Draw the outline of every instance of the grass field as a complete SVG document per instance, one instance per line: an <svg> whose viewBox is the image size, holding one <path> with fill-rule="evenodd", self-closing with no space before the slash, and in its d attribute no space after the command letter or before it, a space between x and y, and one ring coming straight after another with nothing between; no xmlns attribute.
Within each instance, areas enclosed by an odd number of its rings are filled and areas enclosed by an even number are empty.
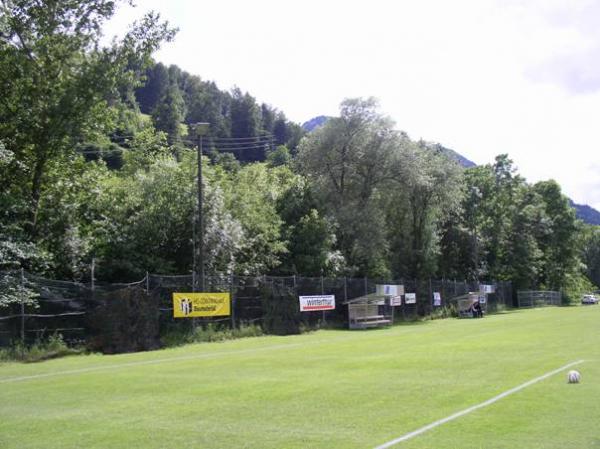
<svg viewBox="0 0 600 449"><path fill-rule="evenodd" d="M574 361L585 360L578 368L583 380L578 386L566 384L566 371L547 378L490 405L394 446L409 449L472 448L575 449L600 448L600 306L539 309L504 313L479 320L440 320L369 331L321 331L292 337L263 337L218 343L193 345L169 350L113 356L77 356L35 364L0 364L0 449L20 448L278 448L361 448L370 449L495 396Z"/></svg>

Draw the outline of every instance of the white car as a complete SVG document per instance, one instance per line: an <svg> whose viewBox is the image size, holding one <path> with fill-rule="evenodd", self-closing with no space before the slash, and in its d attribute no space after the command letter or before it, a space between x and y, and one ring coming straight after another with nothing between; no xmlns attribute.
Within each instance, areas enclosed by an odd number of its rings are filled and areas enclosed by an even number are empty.
<svg viewBox="0 0 600 449"><path fill-rule="evenodd" d="M588 294L587 294L583 296L582 300L582 304L597 304L598 302L598 297L597 299L594 295Z"/></svg>

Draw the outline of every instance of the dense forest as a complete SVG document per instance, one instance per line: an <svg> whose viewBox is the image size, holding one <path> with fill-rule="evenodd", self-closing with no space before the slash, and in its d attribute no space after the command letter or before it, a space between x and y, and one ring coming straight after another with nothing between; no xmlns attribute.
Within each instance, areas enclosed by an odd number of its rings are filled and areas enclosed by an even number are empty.
<svg viewBox="0 0 600 449"><path fill-rule="evenodd" d="M198 238L204 241L204 265L207 273L332 275L389 278L509 280L518 288L563 290L573 297L600 284L600 227L581 223L557 183L552 180L530 184L517 173L508 155L499 155L492 164L465 169L439 145L412 139L378 108L377 100L356 98L343 101L338 114L308 133L281 112L236 88L228 92L173 65L168 67L152 60L152 53L164 42L174 38L176 31L153 14L144 17L122 38L105 47L100 44L102 24L114 14L114 1L56 1L51 8L31 0L0 1L0 271L23 269L57 279L88 280L93 259L96 279L108 282L139 280L146 272L184 274L193 271ZM209 134L204 137L203 180L203 235L198 235L197 138L193 123L209 122ZM17 284L0 287L0 303L12 300Z"/></svg>

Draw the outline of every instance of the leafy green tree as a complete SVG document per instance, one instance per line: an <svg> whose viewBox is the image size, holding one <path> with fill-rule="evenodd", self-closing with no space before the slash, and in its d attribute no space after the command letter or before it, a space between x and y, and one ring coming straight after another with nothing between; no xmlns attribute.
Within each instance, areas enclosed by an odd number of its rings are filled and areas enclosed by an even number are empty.
<svg viewBox="0 0 600 449"><path fill-rule="evenodd" d="M239 88L234 88L232 94L230 114L231 120L231 136L235 138L249 138L261 136L261 124L260 109L254 98L247 93L243 94ZM261 161L265 160L265 152L270 147L266 144L257 144L258 140L243 140L246 146L245 150L238 154L238 158L246 162Z"/></svg>
<svg viewBox="0 0 600 449"><path fill-rule="evenodd" d="M400 134L393 129L393 121L379 113L376 99L347 99L340 105L340 117L332 118L322 127L307 136L300 145L298 156L299 168L310 180L326 211L339 226L338 235L338 245L349 264L358 273L371 273L383 276L389 274L386 264L379 262L386 249L383 214L376 204L380 188L394 176L394 160L397 156L400 143ZM375 272L370 271L370 267L378 267Z"/></svg>
<svg viewBox="0 0 600 449"><path fill-rule="evenodd" d="M288 250L284 257L279 271L285 274L298 274L308 276L335 275L343 273L345 266L345 261L340 252L334 249L336 240L334 223L319 213L319 205L305 178L297 175L288 188L279 198L277 202L277 210L283 222L282 234Z"/></svg>
<svg viewBox="0 0 600 449"><path fill-rule="evenodd" d="M231 113L231 135L236 138L253 137L259 135L260 129L260 110L254 98L247 93L244 94L239 88L234 88L232 92Z"/></svg>
<svg viewBox="0 0 600 449"><path fill-rule="evenodd" d="M276 119L277 111L268 105L263 102L260 106L261 112L260 117L261 115L261 128L264 132L269 133L273 133L275 120Z"/></svg>
<svg viewBox="0 0 600 449"><path fill-rule="evenodd" d="M143 277L146 271L158 273L184 273L192 270L194 225L197 214L197 199L195 175L196 166L195 151L183 152L181 162L177 162L172 156L158 156L150 166L138 169L133 175L123 176L116 174L105 180L94 206L105 218L99 224L96 252L98 259L98 276L105 280L132 280ZM243 239L243 232L240 225L225 208L225 195L217 183L205 181L203 211L205 219L204 239L205 247L204 256L206 273L234 271L236 257L241 250ZM205 162L206 180L215 178L212 168Z"/></svg>
<svg viewBox="0 0 600 449"><path fill-rule="evenodd" d="M545 232L542 228L545 221L545 213L543 205L538 195L530 189L524 186L514 198L515 203L511 210L511 220L503 253L503 266L498 271L501 280L511 280L515 289L536 290L539 286L540 276L544 266L544 253L539 243L539 236Z"/></svg>
<svg viewBox="0 0 600 449"><path fill-rule="evenodd" d="M289 149L283 145L279 145L276 149L267 152L266 162L269 166L273 167L290 164L292 159Z"/></svg>
<svg viewBox="0 0 600 449"><path fill-rule="evenodd" d="M523 199L522 191L527 188L525 181L518 175L507 155L503 154L497 157L494 164L470 168L464 172L465 188L465 194L462 204L463 216L462 225L468 234L469 250L463 253L463 260L459 263L468 268L464 275L467 279L508 279L509 275L508 264L508 246L512 238L512 227L515 222L516 202L520 194Z"/></svg>
<svg viewBox="0 0 600 449"><path fill-rule="evenodd" d="M141 112L147 114L152 114L158 105L161 98L163 98L170 84L169 77L169 73L166 66L161 63L158 63L153 66L146 69L142 85L135 90L135 95Z"/></svg>
<svg viewBox="0 0 600 449"><path fill-rule="evenodd" d="M173 37L174 33L166 23L160 23L157 15L150 13L132 27L122 40L107 47L100 47L101 25L113 15L116 5L115 1L101 0L80 1L58 0L49 5L32 0L3 0L0 4L3 19L0 40L0 83L3 87L0 105L0 137L19 163L21 169L16 178L26 183L27 193L25 200L28 204L27 217L30 237L37 235L39 209L49 164L69 152L86 137L107 129L111 115L106 113L110 100L119 99L120 87L133 83L160 43Z"/></svg>
<svg viewBox="0 0 600 449"><path fill-rule="evenodd" d="M48 270L56 278L89 281L91 260L94 255L94 245L97 235L97 222L102 219L102 211L95 212L91 207L100 193L100 187L110 175L104 162L86 162L82 156L70 155L49 163L47 173L47 185L40 204L39 237L37 243L37 248L42 248L47 252Z"/></svg>
<svg viewBox="0 0 600 449"><path fill-rule="evenodd" d="M540 245L544 255L544 269L540 277L540 283L550 289L557 290L564 286L568 275L579 272L580 266L579 224L576 219L575 210L569 205L568 198L562 194L560 187L554 180L537 182L533 187L533 191L539 195L544 207L546 231L539 239Z"/></svg>
<svg viewBox="0 0 600 449"><path fill-rule="evenodd" d="M157 130L165 132L168 137L168 143L171 145L179 144L182 137L182 124L185 117L185 104L179 88L175 82L171 82L152 113L153 123Z"/></svg>
<svg viewBox="0 0 600 449"><path fill-rule="evenodd" d="M231 137L231 119L230 115L231 101L231 95L227 92L220 91L214 82L203 82L199 77L188 75L184 72L182 76L186 81L183 88L184 99L187 112L185 122L189 124L201 122L206 122L210 123L210 135L218 137Z"/></svg>
<svg viewBox="0 0 600 449"><path fill-rule="evenodd" d="M460 207L463 192L462 175L460 167L445 155L424 142L415 143L405 140L397 162L397 177L394 182L399 185L390 190L387 208L388 212L388 224L393 257L394 271L401 276L421 279L434 275L438 268L438 259L440 251L440 236L443 225L452 214L456 214Z"/></svg>
<svg viewBox="0 0 600 449"><path fill-rule="evenodd" d="M28 240L27 232L21 219L26 213L26 204L21 200L26 194L22 191L23 185L10 181L15 171L21 168L13 152L7 149L0 140L0 179L7 181L0 190L0 271L13 271L22 268L44 273L48 268L47 254ZM20 281L7 279L6 288L10 290L9 286L15 283L20 285ZM14 291L19 291L18 287L10 288Z"/></svg>
<svg viewBox="0 0 600 449"><path fill-rule="evenodd" d="M600 287L600 226L589 226L584 228L582 235L582 257L585 268L585 272L590 281L598 287Z"/></svg>
<svg viewBox="0 0 600 449"><path fill-rule="evenodd" d="M282 237L282 220L277 212L276 205L279 198L293 179L293 173L286 167L279 167L270 169L263 163L256 163L243 166L237 173L222 173L217 182L224 192L225 207L241 225L244 237L239 251L236 256L236 271L241 274L252 275L268 273L280 266L283 256L287 250Z"/></svg>
<svg viewBox="0 0 600 449"><path fill-rule="evenodd" d="M170 155L172 151L169 147L166 133L157 130L151 126L147 126L140 131L135 133L131 139L127 143L127 151L124 151L124 165L121 169L121 173L133 175L140 170L147 170L158 158Z"/></svg>

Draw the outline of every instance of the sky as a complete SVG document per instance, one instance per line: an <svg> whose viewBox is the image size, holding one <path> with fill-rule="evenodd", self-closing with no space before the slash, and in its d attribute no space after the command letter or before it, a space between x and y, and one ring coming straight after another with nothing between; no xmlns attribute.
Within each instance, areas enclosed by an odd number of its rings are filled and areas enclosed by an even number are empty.
<svg viewBox="0 0 600 449"><path fill-rule="evenodd" d="M600 0L374 0L364 1L304 0L221 0L214 2L194 0L138 0L136 7L123 5L105 29L106 36L122 35L128 25L151 9L180 29L174 41L164 45L154 58L166 64L174 64L226 90L236 86L285 113L289 120L302 123L318 115L338 115L339 102L348 97L377 97L382 112L394 119L398 128L413 138L442 143L478 164L493 163L496 154L508 153L519 173L531 183L554 178L575 202L600 207Z"/></svg>

